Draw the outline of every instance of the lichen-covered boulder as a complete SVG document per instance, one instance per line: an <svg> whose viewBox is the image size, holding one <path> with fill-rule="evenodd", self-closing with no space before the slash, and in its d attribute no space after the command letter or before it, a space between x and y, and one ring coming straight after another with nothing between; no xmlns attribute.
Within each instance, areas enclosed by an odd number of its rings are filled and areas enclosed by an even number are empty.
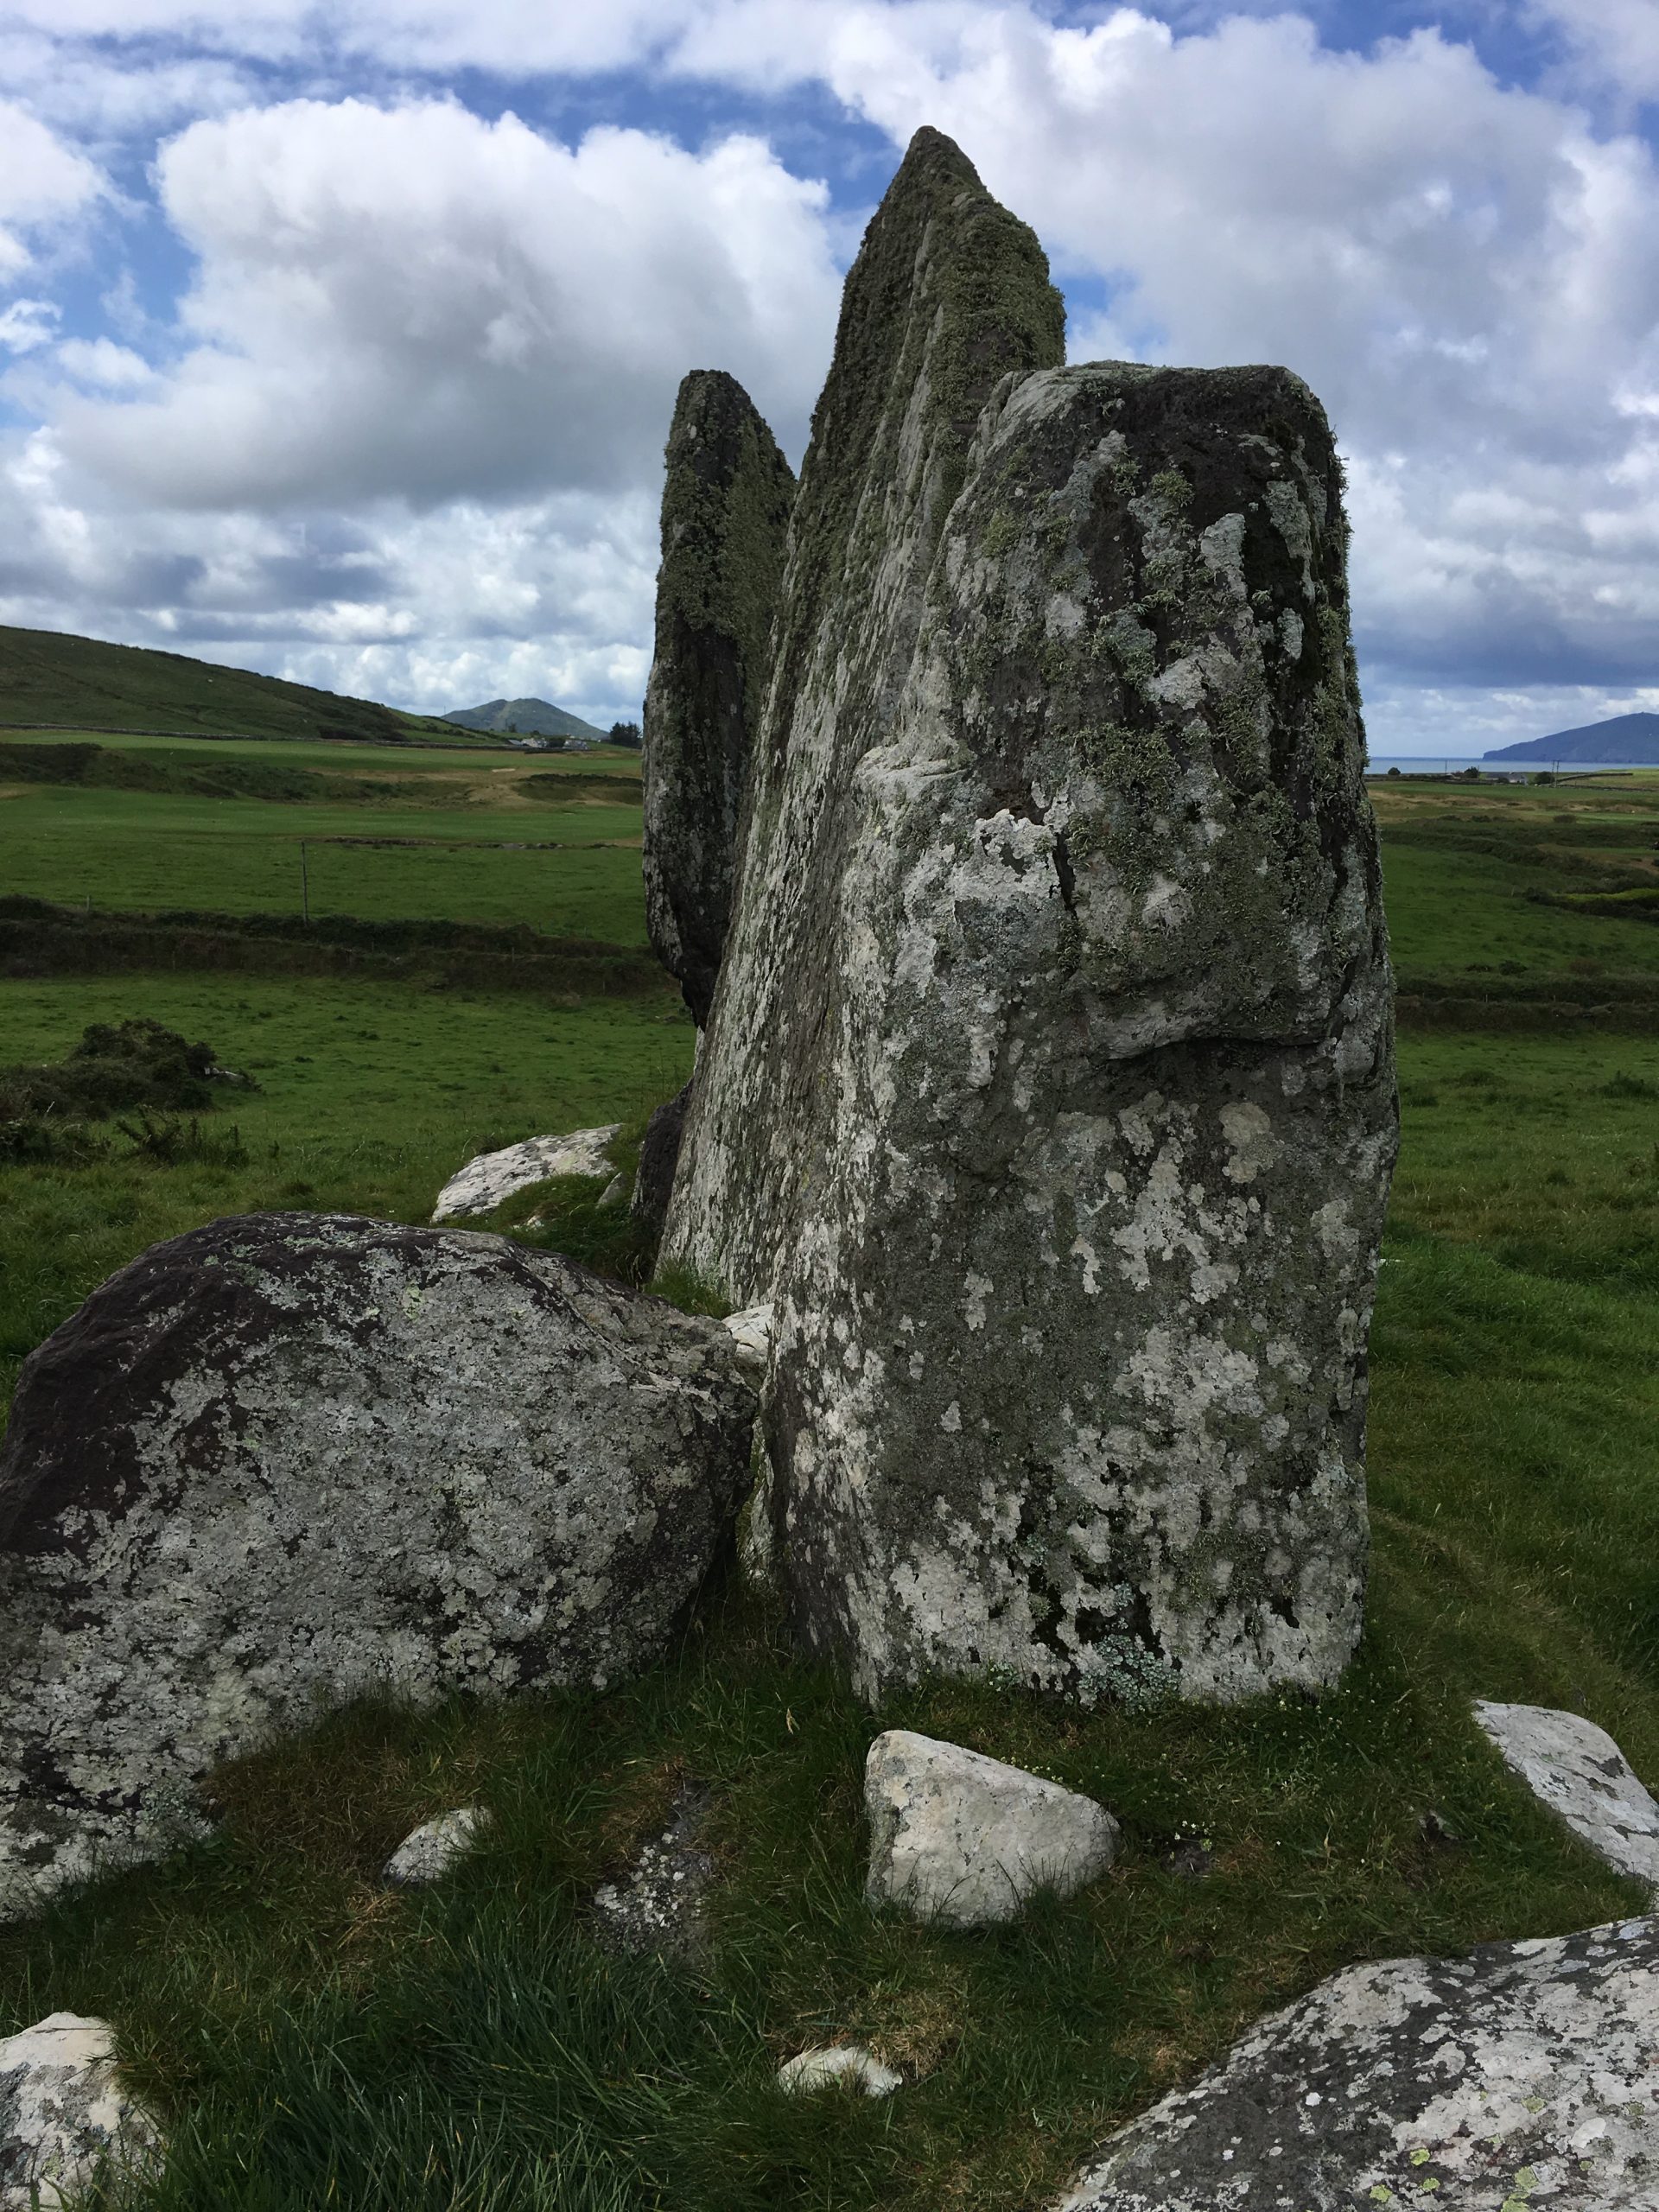
<svg viewBox="0 0 1659 2212"><path fill-rule="evenodd" d="M688 1123L664 1251L744 1305L772 1300L777 1326L766 1408L779 1561L796 1624L811 1648L844 1655L866 1694L938 1671L998 1673L1082 1699L1241 1698L1274 1683L1329 1684L1356 1644L1363 1586L1365 1350L1376 1249L1397 1133L1389 968L1348 620L1339 464L1318 401L1287 371L1042 365L1040 256L944 141L908 156L849 279L835 366L803 479L734 922ZM878 433L836 449L821 441L857 391ZM804 565L819 507L836 553Z"/></svg>
<svg viewBox="0 0 1659 2212"><path fill-rule="evenodd" d="M205 1770L333 1701L378 1692L423 1700L458 1688L491 1695L539 1685L609 1683L660 1660L730 1532L748 1470L754 1400L727 1331L505 1239L334 1216L266 1214L222 1221L153 1249L105 1284L26 1363L0 1459L0 1913L104 1864L164 1848Z"/></svg>
<svg viewBox="0 0 1659 2212"><path fill-rule="evenodd" d="M740 813L764 692L768 645L795 484L789 465L742 387L723 372L701 370L682 382L667 446L655 645L643 722L643 869L650 939L700 1027L707 1020L728 928Z"/></svg>
<svg viewBox="0 0 1659 2212"><path fill-rule="evenodd" d="M1659 2107L1653 2056L1659 2045L1659 1925L1639 1919L1560 1938L1489 1945L1456 1960L1407 1959L1348 1968L1254 2029L1220 2066L1158 2104L1110 2140L1058 2212L1355 2212L1354 2207L1433 2205L1441 2212L1496 2212L1526 2204L1573 2207L1573 2212L1634 2212L1659 2202Z"/></svg>
<svg viewBox="0 0 1659 2212"><path fill-rule="evenodd" d="M113 2031L104 2021L60 2011L8 2037L0 2038L0 2212L53 2212L102 2182L118 2200L127 2183L158 2169L162 2149L161 2133L153 2118L123 2089L116 2071Z"/></svg>

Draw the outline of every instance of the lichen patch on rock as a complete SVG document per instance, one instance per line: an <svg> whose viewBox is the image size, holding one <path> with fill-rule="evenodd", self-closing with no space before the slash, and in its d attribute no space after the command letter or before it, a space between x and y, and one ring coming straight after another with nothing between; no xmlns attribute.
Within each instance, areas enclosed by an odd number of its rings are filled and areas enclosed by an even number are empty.
<svg viewBox="0 0 1659 2212"><path fill-rule="evenodd" d="M1114 2138L1057 2212L1346 2212L1373 2205L1433 2204L1441 2212L1499 2212L1522 2204L1573 2207L1573 2212L1638 2212L1659 2201L1659 1927L1641 1919L1562 1938L1489 1945L1460 1960L1408 1959L1348 1968L1253 2030L1226 2060L1191 2088L1166 2098Z"/></svg>

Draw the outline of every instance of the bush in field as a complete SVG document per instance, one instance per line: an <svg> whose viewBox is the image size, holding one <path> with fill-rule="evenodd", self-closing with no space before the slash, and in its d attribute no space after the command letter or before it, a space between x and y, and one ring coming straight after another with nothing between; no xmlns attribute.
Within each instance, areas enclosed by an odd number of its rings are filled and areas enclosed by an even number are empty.
<svg viewBox="0 0 1659 2212"><path fill-rule="evenodd" d="M125 1112L139 1115L139 1130L121 1123L123 1133L142 1150L157 1152L153 1130L175 1128L167 1116L213 1110L217 1091L229 1083L239 1088L254 1088L248 1077L219 1068L212 1046L193 1042L154 1020L137 1017L117 1024L92 1023L65 1060L58 1064L18 1065L0 1068L0 1161L80 1165L102 1155L108 1148L82 1125ZM189 1136L178 1135L186 1156L204 1157L193 1119Z"/></svg>

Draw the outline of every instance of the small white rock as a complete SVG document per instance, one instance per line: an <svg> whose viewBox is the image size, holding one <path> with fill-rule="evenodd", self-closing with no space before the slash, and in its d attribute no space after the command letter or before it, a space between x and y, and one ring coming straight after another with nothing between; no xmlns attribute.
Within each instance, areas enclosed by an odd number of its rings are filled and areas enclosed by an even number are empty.
<svg viewBox="0 0 1659 2212"><path fill-rule="evenodd" d="M871 1904L895 1904L917 1918L963 1928L1007 1921L1039 1889L1069 1896L1103 1873L1116 1857L1120 1831L1112 1815L1093 1800L988 1757L909 1731L893 1730L875 1738L866 1760L865 1802L871 1829L871 1855L865 1893Z"/></svg>
<svg viewBox="0 0 1659 2212"><path fill-rule="evenodd" d="M517 1192L555 1176L613 1177L616 1171L606 1150L620 1128L620 1123L535 1138L472 1159L442 1188L432 1217L434 1223L487 1213Z"/></svg>
<svg viewBox="0 0 1659 2212"><path fill-rule="evenodd" d="M772 1341L774 1308L771 1302L741 1310L725 1318L724 1326L733 1338L740 1365L752 1374L763 1375L769 1363Z"/></svg>
<svg viewBox="0 0 1659 2212"><path fill-rule="evenodd" d="M404 1840L387 1861L383 1874L386 1883L400 1886L426 1885L442 1878L458 1861L469 1853L489 1817L485 1808L468 1807L448 1811L420 1826Z"/></svg>
<svg viewBox="0 0 1659 2212"><path fill-rule="evenodd" d="M837 2045L811 2049L797 2055L778 2070L778 2086L787 2094L804 2094L834 2087L855 2088L868 2097L886 2097L901 2085L901 2077L859 2045Z"/></svg>
<svg viewBox="0 0 1659 2212"><path fill-rule="evenodd" d="M156 2121L123 2093L116 2079L113 2033L107 2023L63 2011L0 2042L0 2212L51 2212L97 2178L101 2166L136 2171L155 2164L162 2145Z"/></svg>
<svg viewBox="0 0 1659 2212"><path fill-rule="evenodd" d="M1513 1771L1594 1851L1617 1870L1659 1888L1659 1805L1628 1764L1614 1739L1593 1723L1576 1714L1555 1709L1476 1700L1475 1718Z"/></svg>

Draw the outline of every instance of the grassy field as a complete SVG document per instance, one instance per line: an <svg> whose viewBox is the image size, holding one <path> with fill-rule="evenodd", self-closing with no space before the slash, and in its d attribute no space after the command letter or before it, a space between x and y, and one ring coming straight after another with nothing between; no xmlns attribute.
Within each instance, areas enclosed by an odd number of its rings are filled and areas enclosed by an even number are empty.
<svg viewBox="0 0 1659 2212"><path fill-rule="evenodd" d="M8 748L0 741L0 890L105 910L210 909L237 916L262 912L348 913L374 918L441 918L487 923L527 922L552 935L588 935L616 943L644 943L639 858L638 756L606 751L566 760L556 755L499 757L315 745L269 746L193 746L111 739L98 741L100 753L187 785L172 790L116 789L101 783L43 783L6 772ZM235 786L216 796L188 785L235 777L319 785L318 796L280 799ZM64 734L54 746L65 757L86 741Z"/></svg>
<svg viewBox="0 0 1659 2212"><path fill-rule="evenodd" d="M1484 786L1376 779L1370 786L1383 831L1391 938L1402 993L1423 978L1467 977L1472 988L1498 996L1524 978L1552 977L1659 979L1659 929L1637 908L1624 926L1605 927L1611 917L1573 911L1571 901L1659 890L1659 771L1637 771L1550 786Z"/></svg>
<svg viewBox="0 0 1659 2212"><path fill-rule="evenodd" d="M0 1935L0 2033L60 2006L113 2018L134 2079L168 2117L171 2164L142 2202L154 2212L1033 2212L1109 2128L1219 2051L1244 2023L1347 1961L1571 1929L1641 1904L1512 1783L1468 1719L1472 1694L1570 1706L1608 1726L1650 1783L1659 1777L1659 1045L1640 1025L1657 931L1643 918L1573 912L1525 895L1643 874L1656 779L1556 821L1560 793L1383 793L1391 918L1402 969L1519 1028L1406 1029L1401 1044L1404 1138L1373 1334L1373 1575L1364 1650L1337 1695L1265 1699L1239 1711L1081 1714L1023 1697L938 1685L870 1714L785 1649L765 1607L732 1588L711 1605L676 1664L626 1692L424 1713L359 1708L223 1773L213 1841ZM241 1166L124 1161L0 1170L0 1324L12 1363L105 1272L156 1236L247 1205L344 1205L414 1220L471 1150L540 1129L634 1116L682 1079L692 1035L671 1000L553 1011L518 998L250 977L125 976L0 982L8 1058L57 1057L88 1020L143 1012L212 1043L263 1085L214 1118L242 1131ZM1097 1794L1123 1821L1128 1849L1105 1882L997 1932L957 1936L869 1916L861 1902L861 1761L874 1728L900 1723L956 1738ZM585 1900L655 1827L683 1777L708 1785L720 1880L703 1955L679 1967L620 1958L594 1942ZM496 1812L488 1846L439 1892L389 1895L375 1878L388 1849L421 1817L470 1801ZM784 2056L843 2035L869 2041L906 2078L885 2103L779 2098L770 2084ZM1539 976L1594 991L1635 1027L1586 1028L1524 998ZM1196 1843L1211 1869L1195 1880L1176 1854Z"/></svg>

